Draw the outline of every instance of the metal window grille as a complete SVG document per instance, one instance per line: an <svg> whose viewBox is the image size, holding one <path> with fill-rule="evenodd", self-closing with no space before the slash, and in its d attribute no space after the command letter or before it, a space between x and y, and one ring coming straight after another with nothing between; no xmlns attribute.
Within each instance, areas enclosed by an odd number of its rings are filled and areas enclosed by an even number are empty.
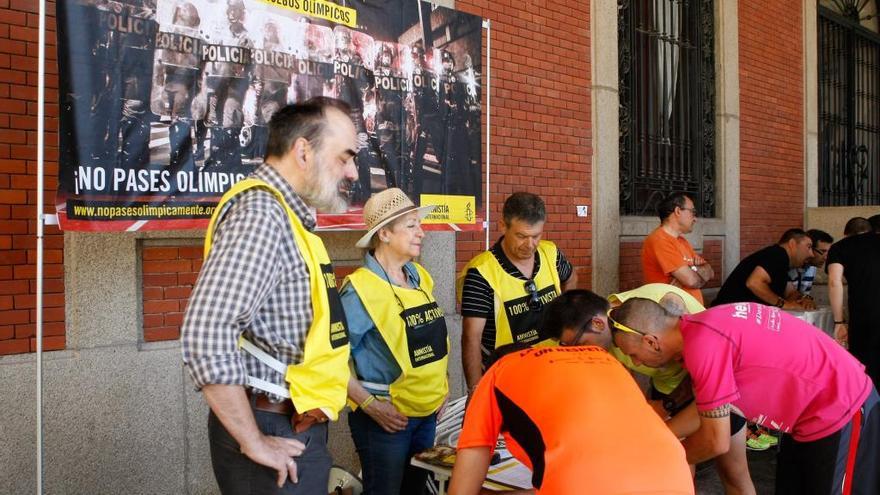
<svg viewBox="0 0 880 495"><path fill-rule="evenodd" d="M819 63L819 206L880 205L880 36L859 25L857 10L852 20L823 7L819 7L818 25Z"/></svg>
<svg viewBox="0 0 880 495"><path fill-rule="evenodd" d="M682 191L691 195L701 216L714 218L716 201L715 182L715 128L714 19L713 0L618 0L620 123L620 206L622 215L653 215L658 202L671 192Z"/></svg>

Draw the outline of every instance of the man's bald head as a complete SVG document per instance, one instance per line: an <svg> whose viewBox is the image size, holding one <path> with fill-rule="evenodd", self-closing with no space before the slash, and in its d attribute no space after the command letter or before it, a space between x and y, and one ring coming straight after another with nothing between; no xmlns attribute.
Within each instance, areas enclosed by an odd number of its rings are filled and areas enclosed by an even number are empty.
<svg viewBox="0 0 880 495"><path fill-rule="evenodd" d="M643 364L657 369L680 357L682 346L681 334L678 330L679 317L671 314L659 304L651 300L643 298L631 298L610 313L609 323L616 331L613 335L614 341L621 351L629 356L636 365Z"/></svg>
<svg viewBox="0 0 880 495"><path fill-rule="evenodd" d="M613 319L631 328L641 332L656 335L661 333L673 327L677 317L671 314L659 304L651 300L643 298L631 298L613 311L611 315Z"/></svg>

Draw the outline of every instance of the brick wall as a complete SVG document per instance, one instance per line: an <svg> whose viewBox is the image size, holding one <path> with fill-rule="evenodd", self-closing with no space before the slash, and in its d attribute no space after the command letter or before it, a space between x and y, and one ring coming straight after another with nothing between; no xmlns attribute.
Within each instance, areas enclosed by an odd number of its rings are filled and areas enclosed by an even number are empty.
<svg viewBox="0 0 880 495"><path fill-rule="evenodd" d="M591 235L590 218L576 218L575 205L590 205L591 111L589 97L590 74L589 3L552 0L539 4L524 3L513 0L457 0L455 8L492 20L492 109L490 214L492 218L490 236L493 242L498 236L497 222L504 199L512 192L524 190L540 194L547 204L548 220L545 230L545 238L556 242L577 269L581 287L589 287L591 274ZM484 233L459 233L457 237L457 265L459 269L473 256L484 248Z"/></svg>
<svg viewBox="0 0 880 495"><path fill-rule="evenodd" d="M637 242L623 242L620 244L619 269L619 289L622 291L629 290L638 287L644 283L641 263L641 254L642 241Z"/></svg>
<svg viewBox="0 0 880 495"><path fill-rule="evenodd" d="M741 134L741 241L740 254L744 257L760 248L775 242L787 228L802 226L804 203L803 97L803 19L802 4L798 2L768 2L761 0L741 0L738 5L739 19L739 50Z"/></svg>
<svg viewBox="0 0 880 495"><path fill-rule="evenodd" d="M145 342L178 339L186 305L202 264L202 246L184 245L186 246L144 246L142 250L143 338Z"/></svg>
<svg viewBox="0 0 880 495"><path fill-rule="evenodd" d="M37 2L30 0L0 0L0 355L30 352L36 349L35 329L36 315L36 219L37 209L36 118L38 29ZM44 350L56 350L65 348L63 257L63 237L56 227L46 227L44 242ZM53 212L57 170L57 69L55 65L55 44L54 17L47 17L47 47L45 163L45 200L43 211ZM55 12L54 1L47 4L48 12Z"/></svg>

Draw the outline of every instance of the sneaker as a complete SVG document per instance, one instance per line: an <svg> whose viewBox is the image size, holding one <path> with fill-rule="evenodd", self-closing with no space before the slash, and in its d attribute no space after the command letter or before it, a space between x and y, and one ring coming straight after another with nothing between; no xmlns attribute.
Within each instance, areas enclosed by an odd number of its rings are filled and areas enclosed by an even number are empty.
<svg viewBox="0 0 880 495"><path fill-rule="evenodd" d="M762 451L766 450L770 448L769 444L761 440L759 436L755 435L751 432L749 432L747 438L746 444L748 450L758 451Z"/></svg>

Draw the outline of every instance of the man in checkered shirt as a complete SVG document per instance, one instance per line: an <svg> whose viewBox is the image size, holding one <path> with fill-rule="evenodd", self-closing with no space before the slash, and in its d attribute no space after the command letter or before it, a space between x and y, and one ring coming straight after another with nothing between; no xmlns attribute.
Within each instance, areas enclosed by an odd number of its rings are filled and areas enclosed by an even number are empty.
<svg viewBox="0 0 880 495"><path fill-rule="evenodd" d="M186 368L210 406L209 435L214 472L222 493L274 493L281 486L284 493L325 493L332 459L327 448L327 424L319 409L307 430L293 429L291 416L296 413L290 400L247 387L247 375L287 389L284 375L238 349L237 342L240 335L285 365L303 362L305 341L313 319L312 299L308 266L296 244L290 219L281 203L267 190L262 188L244 190L224 206L214 231L212 245L191 297L182 330L183 357ZM250 175L277 189L308 231L316 227L311 207L324 212L339 212L347 209L350 187L358 177L354 159L357 149L356 135L347 104L328 98L317 98L281 109L271 117L266 160Z"/></svg>

